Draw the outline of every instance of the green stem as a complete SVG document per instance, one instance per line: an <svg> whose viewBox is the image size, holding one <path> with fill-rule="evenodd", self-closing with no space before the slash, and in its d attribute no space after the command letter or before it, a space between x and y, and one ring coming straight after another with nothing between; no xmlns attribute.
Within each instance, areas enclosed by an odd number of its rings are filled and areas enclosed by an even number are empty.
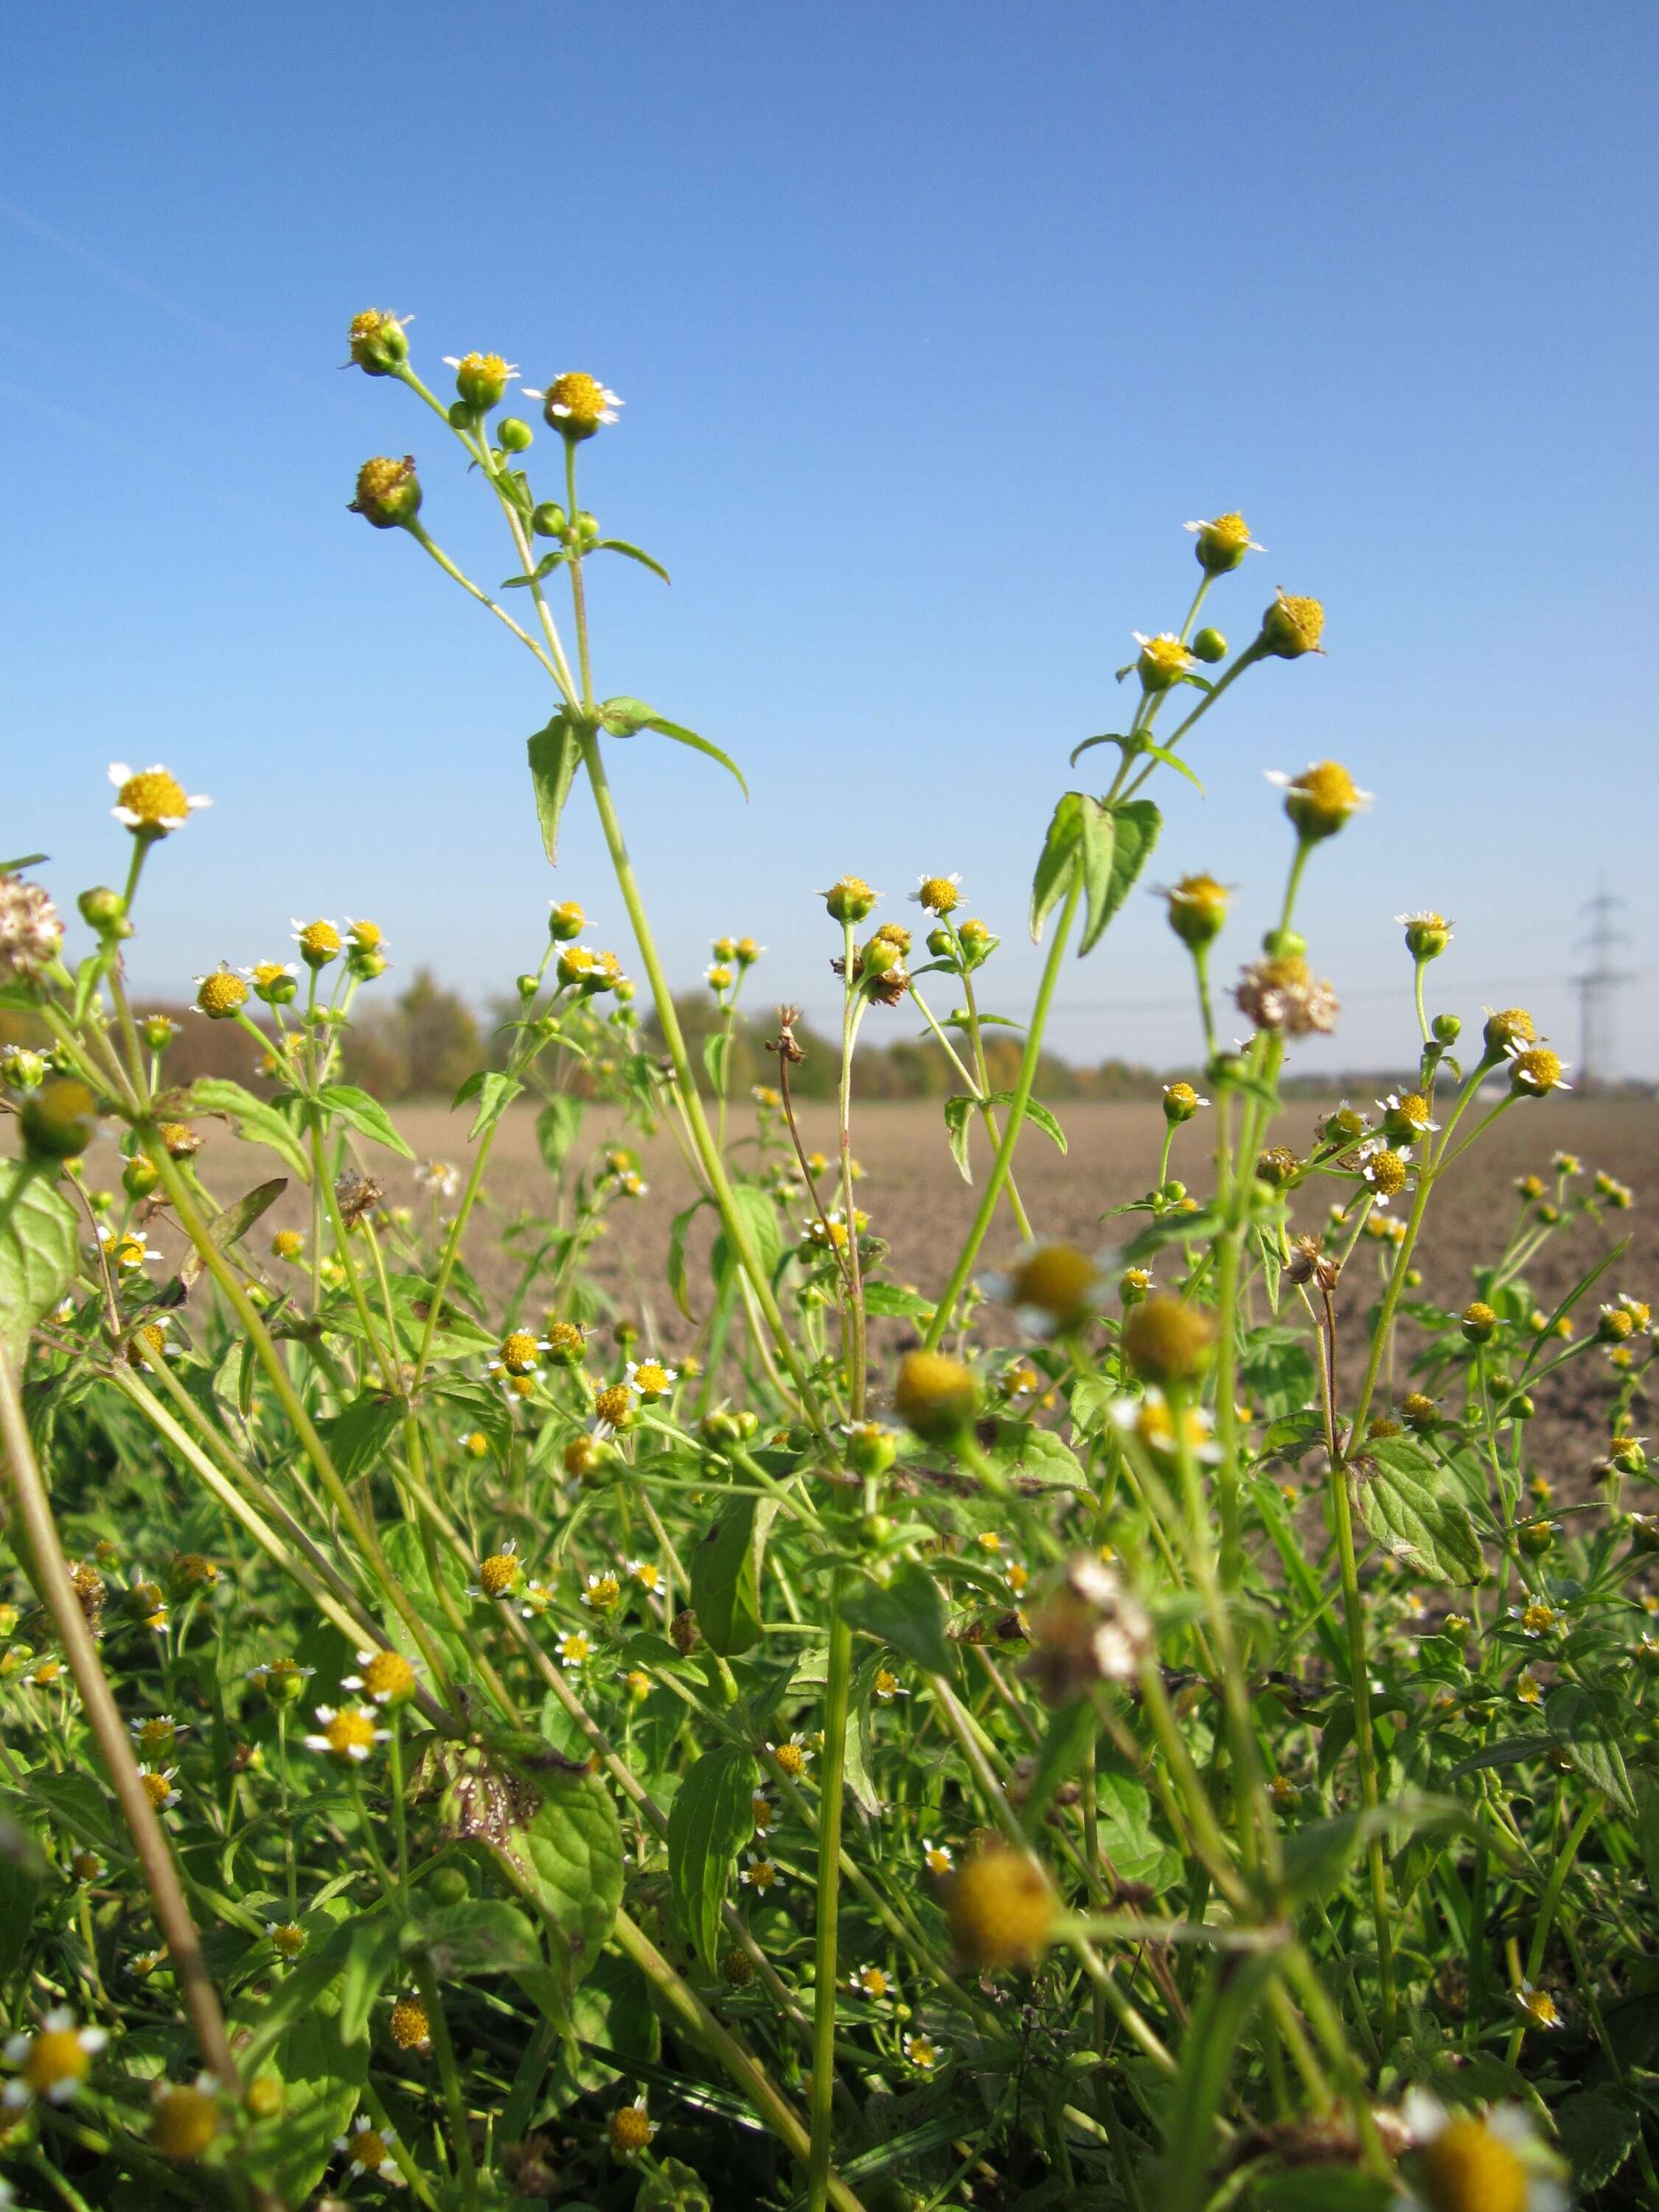
<svg viewBox="0 0 1659 2212"><path fill-rule="evenodd" d="M838 1572L832 1594L824 1716L825 1743L821 1781L816 1898L813 2050L807 2212L823 2212L828 2191L835 2081L834 2041L838 1990L838 1905L845 1751L853 1648L852 1631L842 1616L842 1578Z"/></svg>
<svg viewBox="0 0 1659 2212"><path fill-rule="evenodd" d="M1009 1170L1035 1081L1043 1032L1083 890L1082 870L1075 863L1040 982L1006 1125L975 1219L925 1337L927 1350L935 1350L948 1328L989 1228Z"/></svg>
<svg viewBox="0 0 1659 2212"><path fill-rule="evenodd" d="M1355 1740L1365 1807L1374 1814L1380 1802L1370 1698L1369 1668L1364 1607L1358 1582L1346 1467L1339 1461L1330 1468L1330 1497L1337 1538L1348 1647L1350 1686L1354 1711ZM1373 1836L1368 1850L1370 1883L1376 1930L1382 2014L1380 2040L1385 2055L1392 2045L1395 2019L1395 1994L1391 1925L1389 1922L1382 1838Z"/></svg>

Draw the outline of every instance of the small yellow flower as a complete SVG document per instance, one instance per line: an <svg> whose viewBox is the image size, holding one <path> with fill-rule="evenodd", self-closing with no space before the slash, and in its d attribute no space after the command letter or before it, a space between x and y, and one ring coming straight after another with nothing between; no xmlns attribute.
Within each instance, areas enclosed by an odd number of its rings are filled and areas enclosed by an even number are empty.
<svg viewBox="0 0 1659 2212"><path fill-rule="evenodd" d="M343 1764L361 1764L368 1760L374 1746L389 1739L390 1731L376 1725L376 1716L370 1708L361 1706L338 1710L323 1705L315 1709L319 1729L302 1738L305 1748L331 1757Z"/></svg>
<svg viewBox="0 0 1659 2212"><path fill-rule="evenodd" d="M1184 527L1196 536L1195 556L1208 574L1218 575L1231 572L1240 565L1249 551L1264 552L1267 549L1253 540L1242 513L1232 511L1207 520L1188 521Z"/></svg>
<svg viewBox="0 0 1659 2212"><path fill-rule="evenodd" d="M655 1402L667 1397L678 1378L675 1370L654 1358L638 1363L629 1361L625 1371L625 1383L646 1402Z"/></svg>
<svg viewBox="0 0 1659 2212"><path fill-rule="evenodd" d="M473 351L461 357L444 356L445 365L454 368L457 392L461 400L470 406L484 410L495 407L503 398L509 378L517 373L517 364L508 364L500 354Z"/></svg>
<svg viewBox="0 0 1659 2212"><path fill-rule="evenodd" d="M495 1601L508 1599L521 1588L524 1578L523 1565L517 1556L517 1539L511 1539L495 1553L488 1555L479 1562L477 1583L471 1588L469 1594Z"/></svg>
<svg viewBox="0 0 1659 2212"><path fill-rule="evenodd" d="M607 2131L609 2144L612 2155L623 2161L633 2161L648 2145L658 2130L658 2124L647 2118L646 2094L642 2093L632 2103L619 2107L611 2114Z"/></svg>
<svg viewBox="0 0 1659 2212"><path fill-rule="evenodd" d="M358 1651L358 1673L342 1679L342 1687L361 1692L378 1705L401 1705L414 1694L416 1679L411 1665L401 1654L390 1650Z"/></svg>
<svg viewBox="0 0 1659 2212"><path fill-rule="evenodd" d="M613 392L586 373L568 372L556 376L544 391L524 386L526 396L543 400L544 415L549 425L574 443L592 437L602 425L615 423L623 401Z"/></svg>
<svg viewBox="0 0 1659 2212"><path fill-rule="evenodd" d="M878 2002L897 1993L882 1968L873 1965L866 1965L856 1969L850 1978L849 1986L853 1993Z"/></svg>
<svg viewBox="0 0 1659 2212"><path fill-rule="evenodd" d="M557 1648L562 1664L568 1671L578 1671L586 1664L592 1656L592 1644L585 1632L578 1630L566 1632L559 1638Z"/></svg>
<svg viewBox="0 0 1659 2212"><path fill-rule="evenodd" d="M1304 840L1311 842L1325 839L1339 831L1354 813L1370 805L1372 795L1358 787L1346 768L1333 760L1311 764L1294 778L1281 771L1269 771L1267 779L1285 789L1285 811Z"/></svg>
<svg viewBox="0 0 1659 2212"><path fill-rule="evenodd" d="M582 1605L597 1613L603 1614L613 1611L621 1601L621 1586L616 1573L589 1573L580 1596Z"/></svg>
<svg viewBox="0 0 1659 2212"><path fill-rule="evenodd" d="M394 2162L395 2130L389 2127L376 2127L367 2114L358 2113L349 2135L334 2139L334 2149L349 2159L348 2175L353 2179L361 2174L376 2177L389 2186L404 2187L404 2178Z"/></svg>
<svg viewBox="0 0 1659 2212"><path fill-rule="evenodd" d="M921 1847L922 1862L927 1871L936 1878L942 1878L951 1873L954 1866L954 1855L950 1846L924 1838Z"/></svg>
<svg viewBox="0 0 1659 2212"><path fill-rule="evenodd" d="M597 1393L592 1405L595 1419L602 1432L613 1432L631 1426L635 1417L635 1394L626 1382L608 1386Z"/></svg>
<svg viewBox="0 0 1659 2212"><path fill-rule="evenodd" d="M1166 1385L1194 1380L1208 1364L1215 1338L1215 1323L1200 1308L1169 1294L1159 1292L1127 1310L1121 1326L1121 1346L1131 1367L1140 1377Z"/></svg>
<svg viewBox="0 0 1659 2212"><path fill-rule="evenodd" d="M786 1742L777 1745L768 1742L766 1748L781 1771L791 1781L799 1781L812 1755L811 1747L798 1731Z"/></svg>
<svg viewBox="0 0 1659 2212"><path fill-rule="evenodd" d="M1322 651L1322 640L1325 617L1322 602L1310 597L1285 594L1281 587L1273 604L1264 612L1260 640L1267 650L1278 657L1288 659Z"/></svg>
<svg viewBox="0 0 1659 2212"><path fill-rule="evenodd" d="M1170 632L1151 636L1137 631L1132 635L1140 650L1135 665L1145 691L1152 695L1167 690L1194 665L1193 656L1180 639Z"/></svg>
<svg viewBox="0 0 1659 2212"><path fill-rule="evenodd" d="M304 1948L306 1941L304 1931L296 1922L280 1923L269 1922L265 1923L265 1935L280 1958L290 1962L301 1954Z"/></svg>
<svg viewBox="0 0 1659 2212"><path fill-rule="evenodd" d="M250 993L246 981L222 962L216 969L197 977L196 1008L211 1019L226 1019L234 1017L245 1006Z"/></svg>
<svg viewBox="0 0 1659 2212"><path fill-rule="evenodd" d="M896 1698L908 1694L895 1674L890 1670L884 1668L878 1670L872 1683L872 1692L877 1701L883 1704L891 1704Z"/></svg>
<svg viewBox="0 0 1659 2212"><path fill-rule="evenodd" d="M929 2073L934 2070L943 2053L943 2047L925 2033L914 2034L908 2033L903 2036L903 2050L906 2059L921 2071Z"/></svg>
<svg viewBox="0 0 1659 2212"><path fill-rule="evenodd" d="M972 1372L959 1360L937 1352L916 1351L904 1355L894 1391L894 1409L922 1441L946 1444L963 1432L972 1421L977 1401L977 1388Z"/></svg>
<svg viewBox="0 0 1659 2212"><path fill-rule="evenodd" d="M431 2050L430 2021L426 2006L418 1996L402 1996L392 2005L389 2022L391 2034L398 2049L424 2055Z"/></svg>
<svg viewBox="0 0 1659 2212"><path fill-rule="evenodd" d="M364 463L356 474L355 499L349 505L349 511L358 513L376 529L391 529L413 522L422 503L422 493L411 453L402 457L374 456Z"/></svg>
<svg viewBox="0 0 1659 2212"><path fill-rule="evenodd" d="M775 1863L767 1856L750 1853L745 1855L746 1863L739 1876L740 1883L755 1890L757 1894L763 1895L781 1881L781 1875Z"/></svg>
<svg viewBox="0 0 1659 2212"><path fill-rule="evenodd" d="M1231 890L1209 873L1202 872L1185 876L1160 893L1167 900L1169 927L1189 950L1199 951L1211 945L1225 922Z"/></svg>
<svg viewBox="0 0 1659 2212"><path fill-rule="evenodd" d="M160 764L136 772L125 763L112 763L108 769L109 779L117 787L117 803L112 811L116 819L141 836L151 839L161 837L183 826L191 812L211 806L212 799L202 795L187 795L177 780Z"/></svg>
<svg viewBox="0 0 1659 2212"><path fill-rule="evenodd" d="M147 1764L141 1764L136 1771L152 1807L158 1812L172 1808L180 1802L181 1794L173 1785L177 1767L153 1768Z"/></svg>
<svg viewBox="0 0 1659 2212"><path fill-rule="evenodd" d="M972 1965L988 1971L1031 1962L1048 1947L1058 1906L1053 1889L1040 1863L1028 1853L996 1843L981 1851L956 1874L947 1903L951 1926L958 1953Z"/></svg>
<svg viewBox="0 0 1659 2212"><path fill-rule="evenodd" d="M950 914L961 902L959 872L936 876L922 875L919 879L918 889L908 896L927 911L942 917Z"/></svg>
<svg viewBox="0 0 1659 2212"><path fill-rule="evenodd" d="M1547 1046L1538 1045L1521 1049L1512 1046L1508 1052L1511 1086L1517 1094L1541 1096L1556 1090L1569 1091L1573 1087L1565 1081L1565 1066L1559 1054Z"/></svg>
<svg viewBox="0 0 1659 2212"><path fill-rule="evenodd" d="M301 923L296 919L290 921L302 957L307 966L319 970L340 955L343 941L337 927L332 921L319 918L308 923Z"/></svg>
<svg viewBox="0 0 1659 2212"><path fill-rule="evenodd" d="M179 2087L159 2085L155 2092L149 2130L150 2144L161 2157L177 2163L197 2160L207 2150L220 2130L220 2110L216 2076L204 2073L192 2085Z"/></svg>
<svg viewBox="0 0 1659 2212"><path fill-rule="evenodd" d="M107 2031L95 2027L76 2027L74 2014L65 2008L55 2008L44 2015L40 2031L33 2036L19 2033L9 2038L4 2047L5 2060L18 2071L6 2086L0 2103L14 2110L23 2108L37 2097L56 2106L69 2103L78 2095L91 2075L91 2060L101 2051L108 2040Z"/></svg>

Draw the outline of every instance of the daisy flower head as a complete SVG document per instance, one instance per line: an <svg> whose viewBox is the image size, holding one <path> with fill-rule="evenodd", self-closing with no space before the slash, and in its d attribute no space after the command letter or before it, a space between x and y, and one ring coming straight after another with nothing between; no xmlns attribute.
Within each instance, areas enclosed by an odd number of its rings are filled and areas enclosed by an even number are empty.
<svg viewBox="0 0 1659 2212"><path fill-rule="evenodd" d="M368 2114L360 2112L353 2121L350 2134L335 2138L333 2149L348 2159L348 2177L354 2179L362 2175L371 2176L392 2187L404 2187L404 2179L395 2162L393 2147L397 2140L396 2130L390 2127L376 2127Z"/></svg>
<svg viewBox="0 0 1659 2212"><path fill-rule="evenodd" d="M872 1686L873 1697L879 1704L890 1705L896 1698L908 1696L908 1692L892 1672L883 1667L876 1674Z"/></svg>
<svg viewBox="0 0 1659 2212"><path fill-rule="evenodd" d="M791 1781L799 1781L813 1755L812 1749L800 1732L797 1731L785 1743L775 1745L769 1741L764 1747L781 1771Z"/></svg>
<svg viewBox="0 0 1659 2212"><path fill-rule="evenodd" d="M117 788L117 801L112 811L117 820L142 837L156 840L184 826L191 812L210 807L212 799L201 794L187 795L177 780L160 763L136 772L126 763L114 763L108 767L108 779Z"/></svg>
<svg viewBox="0 0 1659 2212"><path fill-rule="evenodd" d="M1523 1978L1520 1990L1512 1993L1512 2002L1527 2026L1550 2032L1565 2029L1565 2021L1552 1993L1536 1985L1529 1979Z"/></svg>
<svg viewBox="0 0 1659 2212"><path fill-rule="evenodd" d="M943 2047L927 2034L905 2033L902 2040L904 2056L910 2064L924 2073L931 2073L935 2069L944 2054Z"/></svg>
<svg viewBox="0 0 1659 2212"><path fill-rule="evenodd" d="M955 1865L953 1850L947 1844L924 1838L921 1844L922 1863L927 1872L938 1879L950 1874Z"/></svg>
<svg viewBox="0 0 1659 2212"><path fill-rule="evenodd" d="M1395 922L1404 930L1407 948L1419 963L1439 956L1450 944L1455 924L1435 910L1419 909L1396 915Z"/></svg>
<svg viewBox="0 0 1659 2212"><path fill-rule="evenodd" d="M641 2092L631 2103L618 2107L611 2113L607 2128L608 2144L613 2157L630 2163L647 2148L657 2132L659 2124L647 2117L646 2093Z"/></svg>
<svg viewBox="0 0 1659 2212"><path fill-rule="evenodd" d="M416 1165L413 1172L416 1183L422 1190L435 1197L447 1200L454 1197L459 1187L461 1179L460 1170L453 1163L441 1159L432 1159Z"/></svg>
<svg viewBox="0 0 1659 2212"><path fill-rule="evenodd" d="M765 1855L750 1852L745 1855L745 1864L739 1875L740 1884L752 1888L757 1893L763 1896L774 1887L781 1884L781 1876L776 1863Z"/></svg>
<svg viewBox="0 0 1659 2212"><path fill-rule="evenodd" d="M302 1737L304 1748L329 1757L343 1765L359 1765L368 1761L374 1747L390 1739L390 1729L376 1725L377 1717L372 1709L363 1706L339 1709L322 1705L314 1709L318 1729Z"/></svg>
<svg viewBox="0 0 1659 2212"><path fill-rule="evenodd" d="M592 1656L592 1644L587 1634L580 1629L562 1634L558 1640L557 1648L562 1665L568 1671L577 1672L586 1666Z"/></svg>
<svg viewBox="0 0 1659 2212"><path fill-rule="evenodd" d="M1167 690L1194 666L1194 658L1186 645L1171 632L1151 635L1137 631L1131 633L1139 650L1135 665L1146 693L1158 693Z"/></svg>
<svg viewBox="0 0 1659 2212"><path fill-rule="evenodd" d="M586 1608L597 1614L604 1614L613 1611L620 1601L622 1594L620 1580L613 1571L589 1572L580 1596L580 1601Z"/></svg>
<svg viewBox="0 0 1659 2212"><path fill-rule="evenodd" d="M416 1686L414 1670L405 1657L392 1650L360 1650L356 1654L358 1672L342 1679L342 1688L362 1692L378 1705L404 1705L414 1693Z"/></svg>
<svg viewBox="0 0 1659 2212"><path fill-rule="evenodd" d="M618 395L589 374L580 372L564 372L543 388L521 387L525 396L542 401L546 422L574 443L592 437L602 425L615 424L623 403Z"/></svg>
<svg viewBox="0 0 1659 2212"><path fill-rule="evenodd" d="M176 1766L155 1767L143 1762L137 1768L137 1776L154 1809L158 1813L178 1805L181 1801L181 1793L173 1786L177 1773Z"/></svg>
<svg viewBox="0 0 1659 2212"><path fill-rule="evenodd" d="M1189 520L1183 526L1197 538L1194 552L1200 566L1212 576L1232 572L1241 565L1248 551L1264 552L1267 550L1252 538L1242 513L1232 511L1206 520Z"/></svg>
<svg viewBox="0 0 1659 2212"><path fill-rule="evenodd" d="M1565 1066L1559 1055L1545 1044L1522 1043L1516 1038L1505 1047L1512 1089L1517 1095L1541 1097L1555 1091L1570 1091L1574 1087L1565 1081Z"/></svg>
<svg viewBox="0 0 1659 2212"><path fill-rule="evenodd" d="M678 1379L678 1370L653 1358L641 1362L628 1361L623 1382L646 1403L656 1402L667 1396Z"/></svg>
<svg viewBox="0 0 1659 2212"><path fill-rule="evenodd" d="M1121 1431L1134 1437L1145 1449L1163 1458L1175 1457L1181 1447L1175 1411L1162 1390L1149 1385L1139 1397L1127 1395L1114 1401L1110 1417ZM1213 1419L1207 1408L1188 1404L1180 1416L1187 1449L1202 1463L1215 1464L1222 1455L1213 1433Z"/></svg>
<svg viewBox="0 0 1659 2212"><path fill-rule="evenodd" d="M631 1559L627 1562L626 1570L628 1576L648 1594L654 1594L661 1586L661 1568L656 1561Z"/></svg>
<svg viewBox="0 0 1659 2212"><path fill-rule="evenodd" d="M1452 2112L1426 2092L1413 2088L1403 2101L1402 2116L1415 2149L1409 2162L1410 2183L1401 2200L1401 2212L1564 2212L1571 2203L1559 2162L1538 2135L1531 2119L1519 2106L1500 2106L1479 2113Z"/></svg>
<svg viewBox="0 0 1659 2212"><path fill-rule="evenodd" d="M909 898L927 911L943 918L960 904L960 873L954 872L946 875L929 875L925 872L919 877L917 889L908 895Z"/></svg>
<svg viewBox="0 0 1659 2212"><path fill-rule="evenodd" d="M107 2031L95 2027L76 2027L74 2013L61 2006L46 2012L35 2035L15 2033L4 2044L5 2061L16 2070L0 2096L0 2104L15 2112L27 2106L37 2098L55 2106L64 2106L76 2098L89 2079L92 2061L107 2045Z"/></svg>
<svg viewBox="0 0 1659 2212"><path fill-rule="evenodd" d="M881 1966L872 1964L859 1966L849 1978L849 1987L853 1993L877 2002L896 1996L897 1990Z"/></svg>
<svg viewBox="0 0 1659 2212"><path fill-rule="evenodd" d="M519 372L519 365L508 363L499 354L471 351L463 356L443 356L444 364L454 370L458 395L467 406L480 410L493 409L503 398L508 380Z"/></svg>
<svg viewBox="0 0 1659 2212"><path fill-rule="evenodd" d="M1030 1249L1008 1273L981 1276L980 1284L986 1295L1011 1308L1024 1334L1044 1340L1085 1326L1107 1296L1107 1285L1097 1263L1072 1244L1057 1243Z"/></svg>
<svg viewBox="0 0 1659 2212"><path fill-rule="evenodd" d="M1373 794L1358 787L1344 765L1328 759L1310 765L1296 775L1276 770L1266 771L1267 780L1285 791L1285 811L1303 839L1310 843L1335 835L1356 812L1364 811L1372 804Z"/></svg>
<svg viewBox="0 0 1659 2212"><path fill-rule="evenodd" d="M494 1601L506 1601L517 1594L524 1583L523 1563L517 1558L517 1539L509 1539L495 1553L480 1560L476 1583L469 1584L467 1593L471 1597Z"/></svg>

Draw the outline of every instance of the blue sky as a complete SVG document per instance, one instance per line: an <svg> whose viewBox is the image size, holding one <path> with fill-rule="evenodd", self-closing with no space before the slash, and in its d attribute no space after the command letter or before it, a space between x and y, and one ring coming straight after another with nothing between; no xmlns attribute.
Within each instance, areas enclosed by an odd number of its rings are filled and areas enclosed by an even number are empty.
<svg viewBox="0 0 1659 2212"><path fill-rule="evenodd" d="M1036 971L1021 921L1032 860L1076 740L1120 723L1130 632L1178 623L1196 574L1182 521L1238 505L1271 550L1212 596L1214 619L1243 643L1277 583L1327 601L1328 658L1253 672L1194 745L1207 798L1170 780L1154 880L1204 866L1242 888L1225 952L1247 958L1282 877L1287 836L1261 771L1334 753L1378 802L1314 867L1304 910L1317 961L1348 1000L1334 1060L1397 1060L1412 1028L1396 910L1438 904L1461 925L1435 1003L1528 1000L1572 1057L1578 906L1604 876L1632 937L1618 1030L1626 1069L1659 1074L1652 712L1656 14L1644 4L1285 10L1261 5L572 9L298 4L282 9L10 10L0 32L0 360L8 523L0 550L7 848L49 849L58 892L119 875L105 763L162 760L217 803L152 865L132 971L149 988L281 947L290 915L372 914L404 972L423 962L480 998L536 957L549 896L583 899L601 942L628 943L589 805L578 794L556 877L539 854L522 746L549 710L540 672L407 543L344 512L362 458L416 451L432 532L487 585L513 570L499 526L439 425L393 386L337 371L348 317L369 303L411 313L416 358L495 347L535 382L580 366L624 395L623 422L586 450L585 496L606 529L652 548L673 587L616 561L593 579L599 689L641 696L735 753L755 795L659 739L612 748L623 817L678 981L695 981L714 932L748 930L773 948L756 988L824 1007L834 934L811 891L850 870L899 899L921 871L961 869L970 908L1006 934L988 996L1021 1013ZM1054 1036L1073 1056L1181 1058L1193 1049L1182 965L1145 896L1066 981Z"/></svg>

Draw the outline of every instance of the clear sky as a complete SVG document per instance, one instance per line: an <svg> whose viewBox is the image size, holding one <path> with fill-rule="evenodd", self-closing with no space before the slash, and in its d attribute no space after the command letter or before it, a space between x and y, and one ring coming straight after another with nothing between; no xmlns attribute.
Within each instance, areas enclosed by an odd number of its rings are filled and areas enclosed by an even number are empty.
<svg viewBox="0 0 1659 2212"><path fill-rule="evenodd" d="M773 948L756 988L825 1007L834 933L811 890L852 870L899 900L921 871L961 870L970 910L1006 933L987 996L1021 1014L1036 971L1022 919L1033 858L1077 739L1121 725L1131 631L1178 624L1196 574L1182 521L1240 506L1270 551L1212 595L1214 619L1243 643L1277 583L1327 601L1328 658L1252 672L1193 747L1208 798L1160 774L1167 825L1152 879L1204 866L1243 888L1225 951L1247 958L1281 877L1288 836L1261 771L1334 753L1378 799L1311 871L1306 927L1348 1006L1332 1057L1375 1065L1409 1048L1408 966L1391 917L1432 903L1459 921L1435 1004L1529 1001L1572 1058L1578 905L1602 880L1627 900L1622 1066L1659 1074L1654 714L1656 91L1659 16L1647 0L1314 9L1261 5L893 4L459 8L423 0L219 9L164 3L8 10L0 30L0 392L6 449L0 583L4 849L46 848L64 898L124 866L105 764L161 761L217 803L152 863L132 972L149 989L284 948L289 915L373 915L404 974L422 962L481 999L537 957L548 897L580 897L602 941L629 948L588 801L577 795L556 876L540 855L522 746L550 708L541 672L405 541L344 511L363 457L416 451L433 533L490 586L514 566L453 440L404 392L336 368L355 309L411 312L417 359L496 348L532 382L586 368L628 403L585 456L585 495L607 530L651 548L674 585L615 561L593 577L599 689L641 696L733 751L755 794L659 738L611 748L623 815L677 981L696 980L714 932L749 931ZM1146 896L1066 979L1054 1038L1075 1057L1190 1055L1184 969ZM556 489L553 438L528 456Z"/></svg>

